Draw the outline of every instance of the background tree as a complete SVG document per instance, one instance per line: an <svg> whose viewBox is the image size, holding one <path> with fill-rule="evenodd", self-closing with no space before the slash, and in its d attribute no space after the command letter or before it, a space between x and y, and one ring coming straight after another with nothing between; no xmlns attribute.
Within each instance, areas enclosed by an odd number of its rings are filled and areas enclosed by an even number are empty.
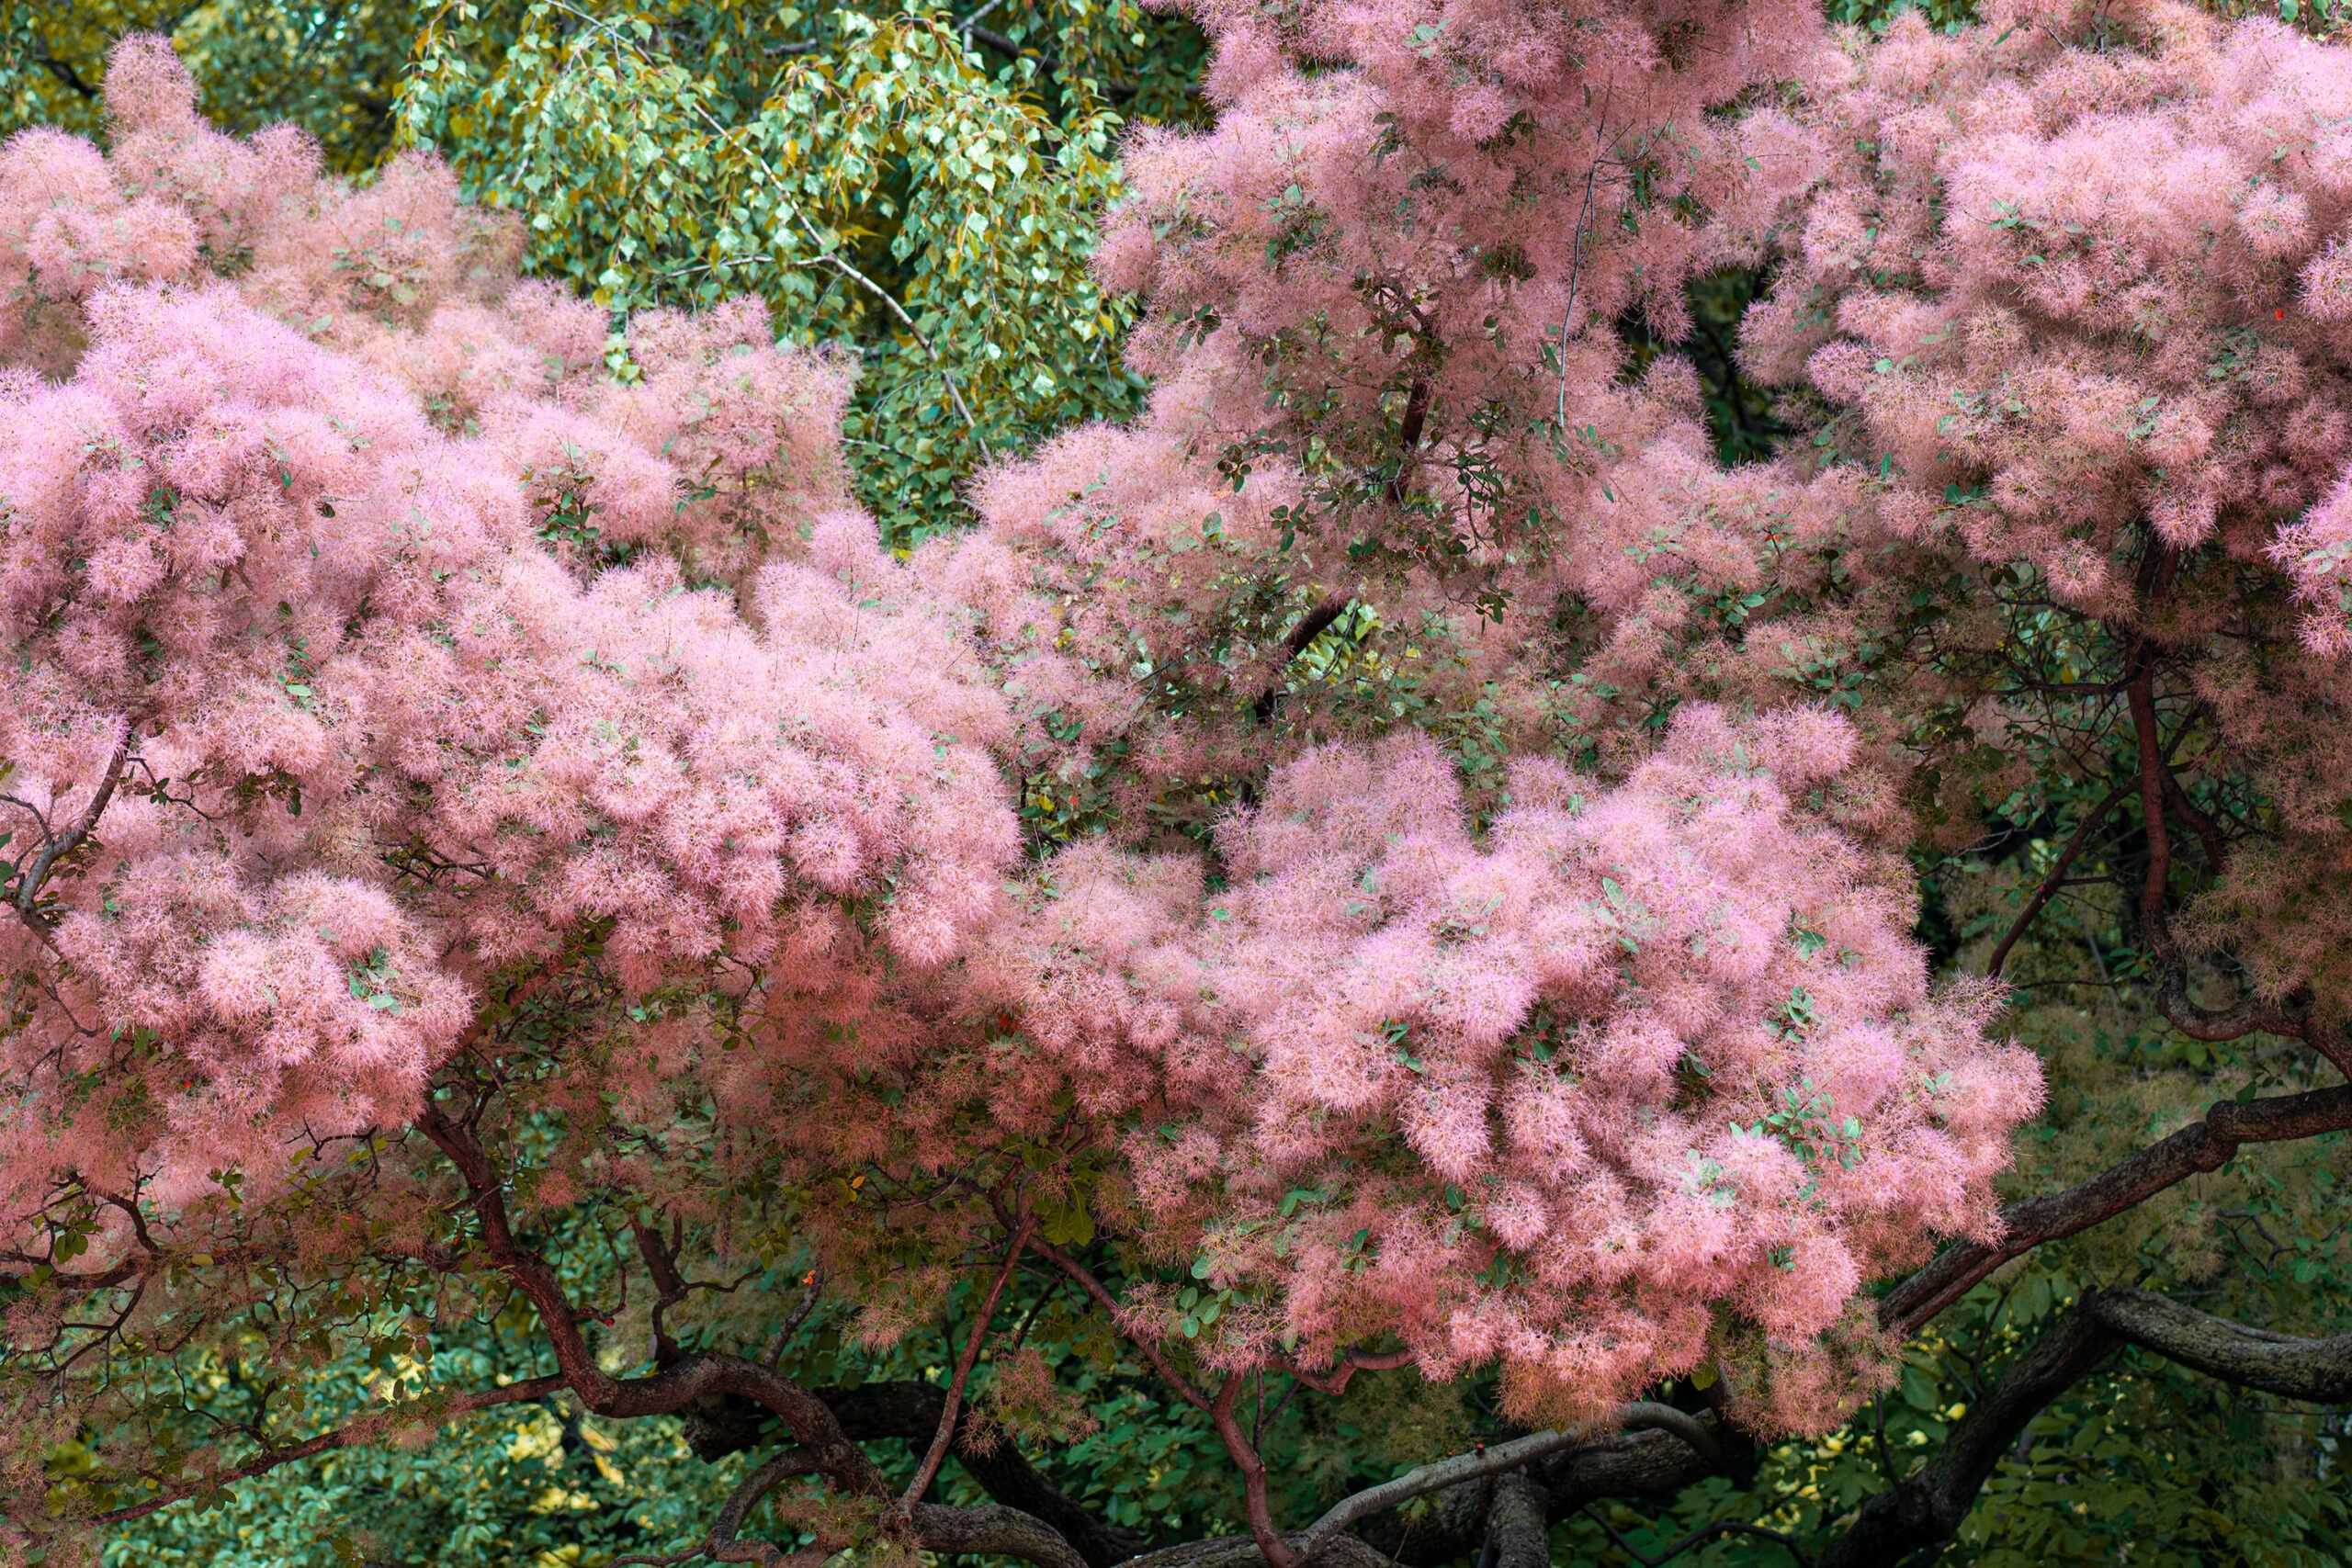
<svg viewBox="0 0 2352 1568"><path fill-rule="evenodd" d="M862 496L902 543L959 517L958 484L993 451L1014 450L1060 424L1132 407L1139 388L1115 352L1125 307L1097 288L1087 268L1099 209L1117 193L1111 140L1126 116L1183 117L1200 46L1187 21L1127 5L896 9L685 4L621 6L505 0L291 7L129 4L20 6L0 57L0 83L12 100L0 124L96 129L104 51L128 31L167 29L202 85L214 121L245 134L287 118L319 137L330 167L358 175L399 146L431 146L456 168L468 200L527 210L528 264L573 283L620 316L644 304L709 304L743 293L763 296L796 341L856 344L865 359L847 432Z"/></svg>

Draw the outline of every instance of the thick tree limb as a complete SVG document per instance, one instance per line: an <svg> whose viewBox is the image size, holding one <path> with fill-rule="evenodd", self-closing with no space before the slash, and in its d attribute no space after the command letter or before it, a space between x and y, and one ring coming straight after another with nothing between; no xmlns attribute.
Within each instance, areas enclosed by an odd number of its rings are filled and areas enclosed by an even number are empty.
<svg viewBox="0 0 2352 1568"><path fill-rule="evenodd" d="M1541 1489L1522 1472L1511 1472L1496 1478L1488 1507L1486 1527L1487 1548L1479 1559L1486 1568L1549 1568L1547 1502Z"/></svg>
<svg viewBox="0 0 2352 1568"><path fill-rule="evenodd" d="M1414 1568L1444 1568L1464 1559L1480 1557L1489 1535L1489 1518L1497 1480L1490 1478L1458 1484L1429 1496L1426 1506L1410 1518L1396 1511L1363 1520L1351 1533L1395 1562Z"/></svg>
<svg viewBox="0 0 2352 1568"><path fill-rule="evenodd" d="M1578 1427L1544 1431L1417 1467L1405 1475L1352 1495L1333 1506L1296 1539L1298 1551L1306 1556L1363 1518L1385 1512L1416 1497L1520 1469L1558 1452L1589 1442L1591 1434ZM1712 1434L1690 1415L1663 1404L1641 1402L1624 1407L1620 1421L1624 1429L1649 1428L1669 1432L1712 1464L1717 1451Z"/></svg>
<svg viewBox="0 0 2352 1568"><path fill-rule="evenodd" d="M1090 1568L1086 1561L1050 1526L1019 1510L994 1504L969 1507L955 1507L924 1504L913 1508L913 1521L919 1540L925 1551L941 1554L969 1553L1018 1557L1046 1568Z"/></svg>
<svg viewBox="0 0 2352 1568"><path fill-rule="evenodd" d="M2191 1369L2236 1384L2301 1400L2338 1404L2352 1399L2352 1334L2315 1339L2277 1334L2210 1314L2152 1292L2130 1290L2099 1293L2088 1304L2099 1325L2115 1337Z"/></svg>
<svg viewBox="0 0 2352 1568"><path fill-rule="evenodd" d="M1225 1537L1167 1548L1133 1560L1127 1568L1266 1568L1267 1559L1251 1537ZM1306 1560L1306 1568L1395 1568L1389 1558L1358 1538L1343 1534L1326 1540L1313 1558Z"/></svg>
<svg viewBox="0 0 2352 1568"><path fill-rule="evenodd" d="M1863 1506L1853 1525L1821 1556L1820 1568L1874 1568L1947 1541L1973 1506L1983 1484L2040 1410L2126 1343L2231 1382L2299 1399L2335 1404L2352 1397L2352 1334L2313 1340L2280 1335L2219 1318L2146 1291L2129 1290L2091 1294L2016 1359L1958 1426L1941 1451L1912 1476Z"/></svg>
<svg viewBox="0 0 2352 1568"><path fill-rule="evenodd" d="M1596 1499L1634 1497L1665 1499L1727 1467L1735 1454L1703 1455L1679 1436L1639 1427L1598 1437L1528 1466L1528 1473L1544 1495L1548 1518L1562 1518ZM1430 1495L1429 1508L1409 1521L1394 1511L1361 1520L1353 1531L1390 1559L1419 1568L1437 1568L1482 1552L1495 1479L1462 1483Z"/></svg>
<svg viewBox="0 0 2352 1568"><path fill-rule="evenodd" d="M1668 1496L1715 1472L1717 1464L1679 1438L1657 1430L1625 1430L1585 1447L1557 1455L1535 1468L1536 1477L1545 1484L1554 1517L1562 1517L1593 1499L1607 1497Z"/></svg>
<svg viewBox="0 0 2352 1568"><path fill-rule="evenodd" d="M1261 724L1271 720L1279 706L1284 686L1284 674L1290 665L1311 643L1338 620L1353 600L1344 593L1329 594L1294 627L1283 641L1287 656L1269 684L1251 704L1252 715Z"/></svg>
<svg viewBox="0 0 2352 1568"><path fill-rule="evenodd" d="M1980 1489L2035 1416L2051 1401L2104 1360L2118 1342L2089 1313L2076 1309L2015 1359L1984 1396L1973 1404L1938 1453L1909 1478L1866 1502L1850 1527L1831 1541L1819 1559L1819 1568L1883 1568L1947 1541L1973 1506Z"/></svg>
<svg viewBox="0 0 2352 1568"><path fill-rule="evenodd" d="M1881 1325L1907 1334L1915 1331L2007 1261L2049 1241L2064 1238L2122 1213L2191 1176L2221 1168L2244 1144L2299 1139L2352 1127L2352 1086L2212 1106L2202 1119L2072 1189L2019 1201L2003 1210L2004 1235L1996 1244L1972 1243L1951 1247L1895 1287L1878 1305Z"/></svg>

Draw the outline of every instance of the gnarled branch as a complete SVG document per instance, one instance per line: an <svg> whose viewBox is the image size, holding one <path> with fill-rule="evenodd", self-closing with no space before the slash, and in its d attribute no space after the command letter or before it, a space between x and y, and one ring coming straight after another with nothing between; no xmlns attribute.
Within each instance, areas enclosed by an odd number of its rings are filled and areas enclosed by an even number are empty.
<svg viewBox="0 0 2352 1568"><path fill-rule="evenodd" d="M1430 1493L1517 1470L1558 1452L1589 1442L1591 1433L1585 1427L1544 1431L1417 1467L1405 1475L1350 1495L1329 1510L1296 1539L1296 1551L1305 1557L1360 1520ZM1672 1433L1702 1459L1712 1462L1717 1452L1713 1438L1696 1418L1671 1406L1639 1401L1623 1408L1620 1424L1625 1429L1650 1428Z"/></svg>
<svg viewBox="0 0 2352 1568"><path fill-rule="evenodd" d="M2211 1314L2149 1291L2128 1290L2099 1293L2088 1304L2098 1324L2114 1336L2186 1367L2228 1382L2295 1399L2336 1404L2352 1398L2352 1334L2312 1339L2278 1334Z"/></svg>

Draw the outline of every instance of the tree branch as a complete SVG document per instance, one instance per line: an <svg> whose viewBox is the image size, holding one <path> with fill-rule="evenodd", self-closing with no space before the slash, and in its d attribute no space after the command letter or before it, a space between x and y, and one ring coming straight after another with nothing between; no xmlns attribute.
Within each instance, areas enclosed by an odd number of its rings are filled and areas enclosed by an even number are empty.
<svg viewBox="0 0 2352 1568"><path fill-rule="evenodd" d="M80 845L95 829L118 785L129 760L132 739L131 727L126 722L121 736L83 815L74 826L62 835L50 837L20 874L15 906L19 919L45 943L50 943L50 923L38 909L38 898L56 862Z"/></svg>
<svg viewBox="0 0 2352 1568"><path fill-rule="evenodd" d="M593 1413L616 1417L674 1413L707 1395L734 1393L749 1398L775 1414L831 1481L850 1494L888 1497L891 1492L875 1463L846 1437L829 1409L805 1389L769 1367L745 1358L704 1352L686 1356L648 1377L616 1379L599 1366L581 1330L579 1314L568 1298L552 1266L515 1240L503 1201L502 1181L471 1133L450 1119L438 1105L428 1101L413 1123L455 1166L465 1183L490 1261L514 1281L536 1306L564 1382Z"/></svg>
<svg viewBox="0 0 2352 1568"><path fill-rule="evenodd" d="M1313 641L1336 622L1353 600L1344 593L1329 594L1301 620L1284 638L1285 656L1282 667L1277 670L1269 684L1252 704L1252 716L1261 723L1270 721L1278 708L1283 688L1283 676L1290 665Z"/></svg>
<svg viewBox="0 0 2352 1568"><path fill-rule="evenodd" d="M1479 1561L1487 1568L1549 1568L1547 1503L1541 1489L1522 1472L1513 1471L1497 1478L1487 1509L1486 1544Z"/></svg>
<svg viewBox="0 0 2352 1568"><path fill-rule="evenodd" d="M2352 1334L2316 1339L2280 1335L2210 1314L2149 1291L2127 1290L2098 1293L2089 1305L2099 1325L2114 1336L2191 1369L2229 1382L2304 1401L2336 1404L2352 1399Z"/></svg>
<svg viewBox="0 0 2352 1568"><path fill-rule="evenodd" d="M486 1390L460 1393L444 1396L427 1395L388 1409L374 1409L338 1427L296 1443L265 1450L249 1461L165 1491L150 1499L92 1517L83 1522L90 1526L106 1527L132 1521L173 1504L250 1479L291 1462L337 1450L366 1445L409 1418L409 1411L440 1420L504 1404L537 1402L562 1390L566 1384L560 1373Z"/></svg>
<svg viewBox="0 0 2352 1568"><path fill-rule="evenodd" d="M2100 1365L2119 1344L2129 1343L2229 1382L2302 1400L2336 1404L2352 1397L2352 1334L2317 1340L2279 1335L2220 1318L2143 1290L2092 1292L2015 1359L1984 1396L1974 1402L1940 1452L1907 1480L1866 1503L1850 1528L1821 1556L1821 1568L1872 1568L1942 1546L1969 1512L1983 1485L2044 1406Z"/></svg>
<svg viewBox="0 0 2352 1568"><path fill-rule="evenodd" d="M784 1480L814 1472L819 1467L808 1450L793 1447L755 1467L733 1490L714 1520L702 1554L721 1562L746 1562L762 1564L763 1568L778 1568L798 1557L808 1562L820 1562L832 1551L821 1543L802 1551L790 1551L763 1540L741 1539L740 1533L752 1510Z"/></svg>
<svg viewBox="0 0 2352 1568"><path fill-rule="evenodd" d="M1589 1428L1573 1427L1544 1431L1417 1467L1405 1475L1352 1495L1333 1506L1295 1540L1300 1556L1309 1556L1325 1542L1363 1518L1432 1492L1512 1471L1590 1440ZM1713 1436L1689 1413L1649 1401L1627 1404L1620 1415L1621 1430L1654 1429L1670 1432L1702 1459L1712 1461L1718 1456Z"/></svg>
<svg viewBox="0 0 2352 1568"><path fill-rule="evenodd" d="M1819 1559L1820 1568L1886 1568L1916 1551L1931 1551L1948 1540L1973 1506L1983 1485L2034 1416L2050 1402L2102 1362L2115 1347L2116 1340L2089 1313L2077 1308L2013 1359L1984 1396L1973 1402L1940 1450L1907 1480L1866 1502L1849 1527L1831 1542Z"/></svg>
<svg viewBox="0 0 2352 1568"><path fill-rule="evenodd" d="M1029 1247L1067 1274L1110 1314L1114 1324L1153 1368L1185 1401L1204 1413L1211 1412L1211 1399L1170 1363L1155 1341L1126 1327L1125 1310L1095 1275L1072 1258L1043 1239L1032 1239Z"/></svg>
<svg viewBox="0 0 2352 1568"><path fill-rule="evenodd" d="M2138 775L2119 784L2087 814L2061 852L2045 878L1996 948L1987 964L1987 976L1997 978L2013 947L2062 886L2071 867L2095 830L2116 807L2138 787Z"/></svg>
<svg viewBox="0 0 2352 1568"><path fill-rule="evenodd" d="M915 1475L902 1495L901 1503L909 1507L922 1500L935 1477L954 1436L966 1386L1004 1291L1023 1253L1032 1225L1032 1218L1025 1213L1015 1226L1004 1261L976 1317L944 1396L933 1436Z"/></svg>
<svg viewBox="0 0 2352 1568"><path fill-rule="evenodd" d="M1037 1517L1061 1534L1093 1568L1109 1568L1145 1551L1148 1543L1142 1534L1103 1522L1056 1487L1010 1440L994 1443L982 1451L967 1442L969 1420L959 1419L954 1453L967 1472L998 1503ZM945 1402L943 1391L933 1383L908 1380L870 1382L852 1388L821 1388L812 1391L831 1407L848 1437L857 1440L897 1438L917 1443L940 1426Z"/></svg>
<svg viewBox="0 0 2352 1568"><path fill-rule="evenodd" d="M2352 1128L2352 1085L2247 1101L2223 1101L2211 1106L2204 1118L2073 1188L2010 1203L2002 1213L2004 1234L1997 1243L1967 1243L1950 1248L1894 1288L1879 1303L1880 1325L1906 1335L1915 1331L2004 1263L2044 1243L2069 1236L2124 1212L2191 1176L2220 1169L2243 1144L2292 1140Z"/></svg>
<svg viewBox="0 0 2352 1568"><path fill-rule="evenodd" d="M1216 1432L1243 1477L1246 1511L1252 1537L1272 1568L1295 1568L1304 1558L1314 1554L1311 1543L1295 1551L1274 1523L1263 1461L1248 1437L1242 1432L1237 1414L1238 1398L1247 1380L1243 1371L1228 1373L1209 1411Z"/></svg>
<svg viewBox="0 0 2352 1568"><path fill-rule="evenodd" d="M912 1510L916 1533L923 1551L938 1554L983 1554L1018 1557L1046 1568L1091 1568L1087 1562L1057 1530L1023 1511L997 1504L961 1507L922 1504Z"/></svg>

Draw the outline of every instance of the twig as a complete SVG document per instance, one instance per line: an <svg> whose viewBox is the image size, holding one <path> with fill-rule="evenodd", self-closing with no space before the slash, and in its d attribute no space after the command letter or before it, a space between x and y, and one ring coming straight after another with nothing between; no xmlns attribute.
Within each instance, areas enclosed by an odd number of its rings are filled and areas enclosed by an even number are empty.
<svg viewBox="0 0 2352 1568"><path fill-rule="evenodd" d="M1589 1504L1584 1512L1603 1529L1622 1551L1645 1568L1657 1568L1708 1540L1729 1535L1742 1535L1769 1540L1782 1547L1799 1564L1811 1568L1811 1560L1791 1537L1760 1526L1738 1521L1718 1521L1694 1530L1660 1556L1647 1556L1637 1550Z"/></svg>
<svg viewBox="0 0 2352 1568"><path fill-rule="evenodd" d="M1998 977L2013 947L2054 895L2090 837L2107 816L2139 786L2139 774L2120 784L2088 813L2061 852L2048 874L1996 947L1987 964L1987 976Z"/></svg>
<svg viewBox="0 0 2352 1568"><path fill-rule="evenodd" d="M763 1360L771 1368L780 1367L782 1359L790 1340L803 1325L817 1304L824 1281L823 1268L820 1265L811 1269L806 1277L801 1299L773 1337Z"/></svg>
<svg viewBox="0 0 2352 1568"><path fill-rule="evenodd" d="M1026 1247L1033 1218L1024 1214L1016 1227L1001 1268L978 1311L947 1390L942 1414L927 1453L900 1500L910 1509L928 1490L944 1459L954 1434L969 1376L1004 1291Z"/></svg>

